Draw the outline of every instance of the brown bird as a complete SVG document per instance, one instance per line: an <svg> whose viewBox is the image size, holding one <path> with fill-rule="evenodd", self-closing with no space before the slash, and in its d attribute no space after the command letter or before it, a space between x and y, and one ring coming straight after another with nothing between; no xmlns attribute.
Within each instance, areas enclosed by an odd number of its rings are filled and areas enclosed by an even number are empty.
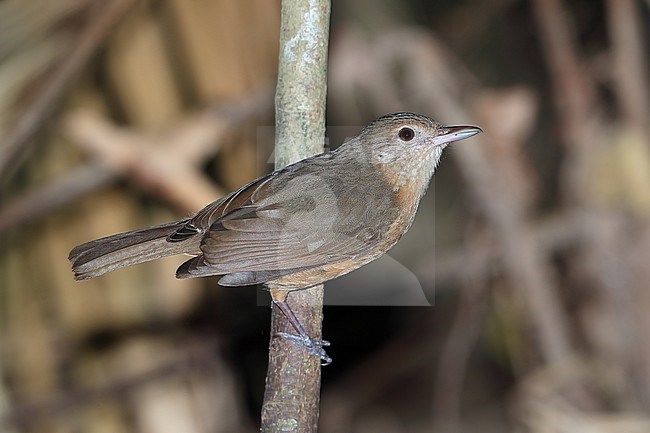
<svg viewBox="0 0 650 433"><path fill-rule="evenodd" d="M419 203L439 162L443 150L449 143L468 138L482 131L475 126L443 126L429 117L411 113L397 113L383 116L370 123L359 134L331 152L310 157L261 177L207 206L189 219L102 238L74 247L69 256L76 279L88 279L122 267L177 254L187 254L195 256L178 267L176 278L188 278L219 275L222 286L266 285L274 302L288 318L298 334L280 336L299 342L326 363L332 362L321 347L330 344L310 338L286 302L289 291L308 288L348 273L378 258L391 248L409 228L414 219Z"/></svg>

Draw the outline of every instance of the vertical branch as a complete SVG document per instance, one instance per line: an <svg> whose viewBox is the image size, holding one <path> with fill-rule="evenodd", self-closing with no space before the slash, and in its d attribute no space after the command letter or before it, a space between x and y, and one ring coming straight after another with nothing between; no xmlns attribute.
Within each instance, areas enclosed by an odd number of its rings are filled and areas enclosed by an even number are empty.
<svg viewBox="0 0 650 433"><path fill-rule="evenodd" d="M562 0L531 0L535 17L539 28L542 46L551 77L554 89L554 99L558 107L568 145L575 146L580 142L581 130L588 114L594 105L594 92L593 84L585 73L577 54L575 39L571 31L571 25L567 12L563 6Z"/></svg>
<svg viewBox="0 0 650 433"><path fill-rule="evenodd" d="M648 109L648 90L646 74L646 49L644 45L640 10L636 0L610 0L606 2L609 27L611 29L613 53L614 79L622 115L625 121L639 131L644 131L647 123Z"/></svg>
<svg viewBox="0 0 650 433"><path fill-rule="evenodd" d="M325 127L325 112L330 4L329 0L282 0L282 8L278 80L276 94L276 126L275 163L278 168L320 152L323 148ZM320 394L320 359L307 355L304 348L289 341L272 338L278 332L294 332L279 308L273 308L269 360L262 414L262 432L313 432L317 430ZM291 293L288 300L295 314L312 337L317 338L321 337L323 285Z"/></svg>

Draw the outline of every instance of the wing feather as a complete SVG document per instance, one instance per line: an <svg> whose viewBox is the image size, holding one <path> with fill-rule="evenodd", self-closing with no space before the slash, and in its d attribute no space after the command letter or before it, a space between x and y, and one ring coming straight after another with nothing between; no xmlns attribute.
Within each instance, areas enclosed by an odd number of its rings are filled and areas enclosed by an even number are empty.
<svg viewBox="0 0 650 433"><path fill-rule="evenodd" d="M179 269L177 275L182 278L210 275L225 275L219 283L226 285L242 285L267 281L294 273L350 260L363 255L372 256L371 248L392 217L367 208L371 201L366 192L365 206L358 203L359 184L326 170L319 170L316 165L325 162L314 158L311 164L278 171L244 186L230 195L207 206L187 223L204 233L200 247L202 254L184 263ZM381 200L391 199L383 196L374 199ZM352 197L357 197L356 203L350 203Z"/></svg>

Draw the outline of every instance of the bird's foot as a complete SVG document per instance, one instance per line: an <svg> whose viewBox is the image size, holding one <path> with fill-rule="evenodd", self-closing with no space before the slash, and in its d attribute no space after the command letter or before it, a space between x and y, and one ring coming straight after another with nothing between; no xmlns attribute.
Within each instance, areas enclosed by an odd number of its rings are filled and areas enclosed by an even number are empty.
<svg viewBox="0 0 650 433"><path fill-rule="evenodd" d="M306 348L309 354L315 356L319 357L323 366L331 364L332 358L328 356L323 347L330 346L330 342L323 340L315 340L309 337L305 337L298 335L283 332L279 332L275 334L278 337L299 343Z"/></svg>

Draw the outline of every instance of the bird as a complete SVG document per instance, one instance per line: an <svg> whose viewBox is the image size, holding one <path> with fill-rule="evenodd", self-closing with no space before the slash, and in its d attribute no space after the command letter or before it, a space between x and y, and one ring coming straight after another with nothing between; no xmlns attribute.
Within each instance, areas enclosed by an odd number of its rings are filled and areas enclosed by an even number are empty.
<svg viewBox="0 0 650 433"><path fill-rule="evenodd" d="M176 278L220 276L218 283L223 286L245 286L263 284L269 291L273 302L286 316L297 334L283 333L277 336L301 343L311 355L319 357L324 366L332 361L323 348L330 343L310 338L286 301L292 291L306 289L348 273L380 257L396 244L412 225L420 202L439 163L443 151L450 143L471 137L483 131L477 126L444 126L428 116L407 112L398 112L377 118L335 150L309 157L260 177L206 206L191 218L93 240L73 248L69 255L75 279L80 280L96 277L119 268L182 253L191 257L177 269Z"/></svg>

